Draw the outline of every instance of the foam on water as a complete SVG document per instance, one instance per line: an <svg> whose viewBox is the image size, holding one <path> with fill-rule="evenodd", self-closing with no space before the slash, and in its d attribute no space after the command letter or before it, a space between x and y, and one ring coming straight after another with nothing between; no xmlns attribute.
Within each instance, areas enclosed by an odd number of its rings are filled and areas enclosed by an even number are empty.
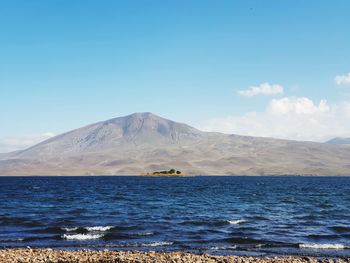
<svg viewBox="0 0 350 263"><path fill-rule="evenodd" d="M234 250L238 247L234 245L235 246L216 246L209 248L212 250Z"/></svg>
<svg viewBox="0 0 350 263"><path fill-rule="evenodd" d="M234 225L236 225L241 224L246 222L246 220L228 220L228 223Z"/></svg>
<svg viewBox="0 0 350 263"><path fill-rule="evenodd" d="M107 231L115 227L113 226L93 226L91 227L83 227L83 229L87 230L85 231L94 232L102 232ZM70 227L63 227L65 228L60 228L63 230L67 232L73 232L79 230L79 227L74 227L68 228Z"/></svg>
<svg viewBox="0 0 350 263"><path fill-rule="evenodd" d="M69 235L65 234L61 237L68 240L87 240L98 239L102 237L104 236L101 234L77 234Z"/></svg>
<svg viewBox="0 0 350 263"><path fill-rule="evenodd" d="M299 244L299 247L302 248L321 249L345 249L346 247L345 245L341 244L318 244L310 243L308 244Z"/></svg>
<svg viewBox="0 0 350 263"><path fill-rule="evenodd" d="M166 246L173 245L173 242L168 242L162 241L164 242L159 242L145 243L141 243L140 246L147 247L151 247Z"/></svg>
<svg viewBox="0 0 350 263"><path fill-rule="evenodd" d="M108 245L108 247L155 247L166 246L170 246L174 244L174 242L160 241L157 242L143 243L134 242L136 243L121 243L112 245Z"/></svg>
<svg viewBox="0 0 350 263"><path fill-rule="evenodd" d="M113 228L113 226L94 226L92 227L86 227L84 228L88 231L98 231L102 232L107 231Z"/></svg>

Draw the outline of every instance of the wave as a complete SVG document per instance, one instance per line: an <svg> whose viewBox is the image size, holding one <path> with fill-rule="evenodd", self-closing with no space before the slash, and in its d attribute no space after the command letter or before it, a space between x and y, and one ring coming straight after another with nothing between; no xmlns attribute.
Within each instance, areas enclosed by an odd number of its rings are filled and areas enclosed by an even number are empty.
<svg viewBox="0 0 350 263"><path fill-rule="evenodd" d="M238 245L236 246L241 246L241 245L245 246L262 247L296 247L297 245L295 244L282 242L266 240L261 239L257 239L245 237L232 237L219 240L220 241L222 241L232 243Z"/></svg>
<svg viewBox="0 0 350 263"><path fill-rule="evenodd" d="M237 249L237 246L215 246L210 248L212 250L233 250Z"/></svg>
<svg viewBox="0 0 350 263"><path fill-rule="evenodd" d="M91 232L87 232L83 233L77 232L74 233L85 234L103 234L103 239L106 241L111 240L115 241L116 240L129 240L129 239L145 237L156 235L156 233L154 232L150 232L128 233L116 231L117 232L105 232L93 231Z"/></svg>
<svg viewBox="0 0 350 263"><path fill-rule="evenodd" d="M111 226L94 226L92 227L86 227L84 228L88 231L98 231L102 232L107 231L115 227Z"/></svg>
<svg viewBox="0 0 350 263"><path fill-rule="evenodd" d="M98 239L103 237L103 234L77 234L69 235L65 234L61 237L68 240L87 240Z"/></svg>
<svg viewBox="0 0 350 263"><path fill-rule="evenodd" d="M319 249L344 249L349 248L342 244L320 244L310 243L308 244L299 244L299 247L302 248Z"/></svg>
<svg viewBox="0 0 350 263"><path fill-rule="evenodd" d="M161 241L163 242L159 242L145 243L141 243L140 246L147 247L151 247L166 246L173 245L173 242L169 242Z"/></svg>
<svg viewBox="0 0 350 263"><path fill-rule="evenodd" d="M89 227L64 227L60 229L67 232L81 232L83 233L87 231L88 232L104 232L114 228L114 226L93 226Z"/></svg>
<svg viewBox="0 0 350 263"><path fill-rule="evenodd" d="M246 220L229 220L227 221L229 224L236 225L241 224L246 222Z"/></svg>
<svg viewBox="0 0 350 263"><path fill-rule="evenodd" d="M169 246L174 244L174 242L162 241L157 241L159 242L141 243L128 243L110 244L106 246L108 247L154 247L165 246Z"/></svg>

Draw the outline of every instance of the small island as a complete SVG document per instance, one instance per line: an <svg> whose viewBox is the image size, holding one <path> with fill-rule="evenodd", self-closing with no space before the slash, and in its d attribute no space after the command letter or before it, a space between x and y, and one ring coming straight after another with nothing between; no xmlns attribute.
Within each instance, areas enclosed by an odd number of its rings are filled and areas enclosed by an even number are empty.
<svg viewBox="0 0 350 263"><path fill-rule="evenodd" d="M173 169L169 169L171 170L166 171L168 170L161 171L149 172L148 172L144 175L153 176L179 176L183 175L181 171Z"/></svg>

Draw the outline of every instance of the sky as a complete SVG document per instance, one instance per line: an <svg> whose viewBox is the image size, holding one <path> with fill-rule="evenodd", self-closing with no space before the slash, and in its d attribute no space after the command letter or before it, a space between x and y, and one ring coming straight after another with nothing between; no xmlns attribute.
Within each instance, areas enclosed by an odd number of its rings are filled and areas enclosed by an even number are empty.
<svg viewBox="0 0 350 263"><path fill-rule="evenodd" d="M350 137L350 0L327 1L323 0L248 0L236 1L178 0L174 1L162 0L117 1L113 0L1 0L0 8L0 152L22 149L50 137L91 123L137 112L152 112L163 117L188 124L203 130L247 135L322 142L334 137Z"/></svg>

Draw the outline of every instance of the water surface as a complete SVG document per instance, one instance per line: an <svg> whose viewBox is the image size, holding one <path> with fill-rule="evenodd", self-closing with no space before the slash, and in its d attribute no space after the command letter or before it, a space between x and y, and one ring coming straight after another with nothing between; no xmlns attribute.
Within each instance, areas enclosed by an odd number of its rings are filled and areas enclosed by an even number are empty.
<svg viewBox="0 0 350 263"><path fill-rule="evenodd" d="M277 255L310 255L339 257L350 256L350 177L344 177L141 177L0 177L0 247L23 247L27 246L72 249L88 248L92 249L185 251L218 254L252 255L256 256Z"/></svg>

